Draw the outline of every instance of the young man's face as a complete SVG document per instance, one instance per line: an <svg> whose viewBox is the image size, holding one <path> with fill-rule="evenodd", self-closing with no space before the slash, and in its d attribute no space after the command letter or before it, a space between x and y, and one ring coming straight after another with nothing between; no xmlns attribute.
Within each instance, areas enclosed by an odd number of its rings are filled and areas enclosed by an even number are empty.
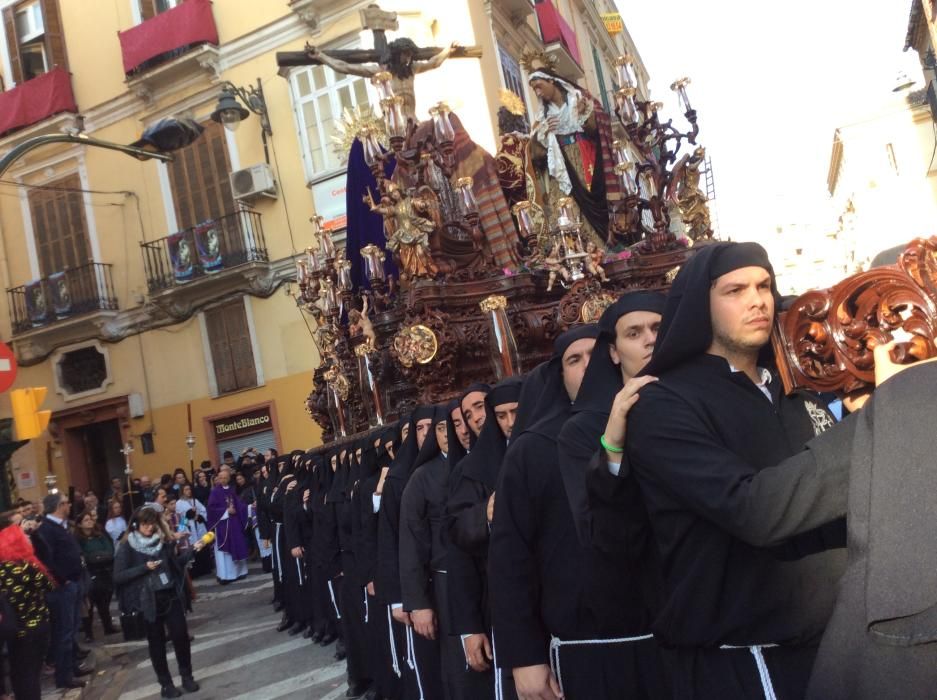
<svg viewBox="0 0 937 700"><path fill-rule="evenodd" d="M422 448L423 444L428 433L432 426L432 418L425 418L420 420L416 424L415 431L417 445L418 449Z"/></svg>
<svg viewBox="0 0 937 700"><path fill-rule="evenodd" d="M620 367L623 380L626 381L640 372L651 358L659 329L661 318L659 314L647 311L633 311L620 317L615 326L616 334L615 343L608 348L612 361Z"/></svg>
<svg viewBox="0 0 937 700"><path fill-rule="evenodd" d="M582 338L571 343L564 353L561 361L564 386L570 401L575 401L577 396L596 341L594 338Z"/></svg>
<svg viewBox="0 0 937 700"><path fill-rule="evenodd" d="M447 422L444 420L436 424L435 428L435 432L437 443L441 452L448 454L449 450L448 439L448 427Z"/></svg>
<svg viewBox="0 0 937 700"><path fill-rule="evenodd" d="M450 415L456 435L463 449L468 450L470 447L470 436L469 429L463 417L462 411L460 407L455 407Z"/></svg>
<svg viewBox="0 0 937 700"><path fill-rule="evenodd" d="M500 429L506 438L510 438L516 417L518 402L515 401L498 405L494 407L494 414Z"/></svg>
<svg viewBox="0 0 937 700"><path fill-rule="evenodd" d="M484 424L486 415L484 401L486 393L479 391L474 391L467 394L461 401L461 408L466 422L477 438Z"/></svg>
<svg viewBox="0 0 937 700"><path fill-rule="evenodd" d="M735 352L750 353L759 351L769 340L774 316L774 299L772 291L770 273L762 267L752 266L735 270L718 277L710 289L710 305L714 348Z"/></svg>

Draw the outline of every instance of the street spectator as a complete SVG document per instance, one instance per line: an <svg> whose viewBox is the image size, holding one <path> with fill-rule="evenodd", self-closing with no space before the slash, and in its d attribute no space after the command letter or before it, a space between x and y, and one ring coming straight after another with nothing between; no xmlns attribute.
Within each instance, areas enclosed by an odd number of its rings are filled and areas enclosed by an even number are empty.
<svg viewBox="0 0 937 700"><path fill-rule="evenodd" d="M107 507L105 503L101 503L93 490L88 490L85 494L85 512L90 512L94 514L96 521L99 525L103 526L107 519Z"/></svg>
<svg viewBox="0 0 937 700"><path fill-rule="evenodd" d="M203 460L200 464L199 471L204 472L208 478L209 481L211 481L215 474L215 470L210 460Z"/></svg>
<svg viewBox="0 0 937 700"><path fill-rule="evenodd" d="M29 539L20 524L35 521L22 519L20 507L12 512L0 515L0 592L12 607L16 617L16 635L7 642L10 678L13 694L17 700L40 700L42 663L48 649L50 637L50 615L45 596L54 590L52 577L45 565L37 558Z"/></svg>
<svg viewBox="0 0 937 700"><path fill-rule="evenodd" d="M182 486L188 482L188 477L185 471L178 467L173 474L173 482L171 486L172 490L175 492L177 499L181 491Z"/></svg>
<svg viewBox="0 0 937 700"><path fill-rule="evenodd" d="M67 515L71 504L67 496L61 493L51 493L43 499L44 518L35 532L35 537L43 544L42 551L36 552L54 578L57 588L46 595L51 615L51 656L55 666L55 680L57 688L75 688L84 687L85 683L76 678L89 674L90 670L79 666L76 651L75 636L79 628L80 612L80 583L84 571L79 544L68 531Z"/></svg>
<svg viewBox="0 0 937 700"><path fill-rule="evenodd" d="M115 547L119 539L127 529L127 523L123 515L123 508L120 500L112 500L109 505L108 518L105 525L105 530L112 540Z"/></svg>
<svg viewBox="0 0 937 700"><path fill-rule="evenodd" d="M222 455L223 466L226 466L230 468L235 468L235 459L233 453L229 450L225 450ZM215 470L220 472L220 467L219 470Z"/></svg>
<svg viewBox="0 0 937 700"><path fill-rule="evenodd" d="M142 496L144 503L153 501L153 493L154 489L150 477L146 475L140 476L139 490Z"/></svg>
<svg viewBox="0 0 937 700"><path fill-rule="evenodd" d="M114 544L110 537L102 531L93 512L87 511L79 517L76 526L76 534L91 580L89 595L88 615L83 621L86 642L93 641L92 626L95 608L97 609L105 635L117 633L110 615L110 604L113 593L112 573L114 557Z"/></svg>
<svg viewBox="0 0 937 700"><path fill-rule="evenodd" d="M193 495L203 506L207 506L208 499L211 491L210 473L200 469L196 474L196 482L193 488Z"/></svg>
<svg viewBox="0 0 937 700"><path fill-rule="evenodd" d="M205 506L194 497L192 484L185 484L182 489L182 497L176 501L175 510L179 520L180 528L184 528L190 533L188 541L194 543L206 534L207 530L206 525L207 511ZM196 554L190 572L192 578L196 578L209 572L211 568L211 550L203 549Z"/></svg>
<svg viewBox="0 0 937 700"><path fill-rule="evenodd" d="M110 480L110 487L105 496L105 500L109 501L117 499L119 500L123 498L124 492L124 483L122 479L118 477L115 477Z"/></svg>
<svg viewBox="0 0 937 700"><path fill-rule="evenodd" d="M134 513L127 536L119 544L115 558L114 581L117 586L121 610L126 613L139 611L144 617L150 659L161 687L161 696L165 698L177 698L182 694L175 686L168 665L166 651L166 631L168 628L182 681L182 688L187 692L195 692L200 689L193 677L189 636L184 611L186 605L185 588L185 568L193 553L201 550L203 543L197 542L185 554L177 555L174 540L159 512L153 506L145 506Z"/></svg>

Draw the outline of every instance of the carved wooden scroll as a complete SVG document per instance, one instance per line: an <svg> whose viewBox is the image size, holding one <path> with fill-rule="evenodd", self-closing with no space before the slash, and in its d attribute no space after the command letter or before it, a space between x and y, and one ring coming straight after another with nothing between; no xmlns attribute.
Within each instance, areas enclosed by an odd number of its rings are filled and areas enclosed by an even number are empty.
<svg viewBox="0 0 937 700"><path fill-rule="evenodd" d="M900 257L897 265L877 268L851 276L830 289L809 292L797 298L787 311L779 313L772 341L786 393L802 388L824 392L850 392L874 386L873 350L878 344L898 340L893 356L896 361L904 362L937 356L937 237L913 240Z"/></svg>

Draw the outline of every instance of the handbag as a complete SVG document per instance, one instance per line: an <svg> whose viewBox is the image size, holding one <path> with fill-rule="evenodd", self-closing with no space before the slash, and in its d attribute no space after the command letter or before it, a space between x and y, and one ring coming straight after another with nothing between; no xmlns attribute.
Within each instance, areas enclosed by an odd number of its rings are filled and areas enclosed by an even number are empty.
<svg viewBox="0 0 937 700"><path fill-rule="evenodd" d="M137 610L130 612L122 612L120 615L120 623L123 635L125 641L134 641L144 639L146 636L145 622L142 611Z"/></svg>

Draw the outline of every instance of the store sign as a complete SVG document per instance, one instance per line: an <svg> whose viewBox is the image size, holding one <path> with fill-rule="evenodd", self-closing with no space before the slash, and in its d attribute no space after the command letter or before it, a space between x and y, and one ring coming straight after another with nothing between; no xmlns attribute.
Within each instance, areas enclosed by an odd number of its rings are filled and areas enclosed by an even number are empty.
<svg viewBox="0 0 937 700"><path fill-rule="evenodd" d="M272 429L272 421L268 407L244 414L227 417L214 422L215 438L221 440L226 440L238 436Z"/></svg>
<svg viewBox="0 0 937 700"><path fill-rule="evenodd" d="M344 172L339 175L311 186L316 213L324 218L323 228L332 231L346 228L347 224L346 195L347 188L346 183L346 175Z"/></svg>
<svg viewBox="0 0 937 700"><path fill-rule="evenodd" d="M20 470L16 472L16 478L17 488L21 490L23 489L27 489L36 487L36 475L34 471L28 470Z"/></svg>
<svg viewBox="0 0 937 700"><path fill-rule="evenodd" d="M607 31L610 35L614 36L620 33L624 30L624 24L620 13L604 13L600 15L605 25Z"/></svg>

